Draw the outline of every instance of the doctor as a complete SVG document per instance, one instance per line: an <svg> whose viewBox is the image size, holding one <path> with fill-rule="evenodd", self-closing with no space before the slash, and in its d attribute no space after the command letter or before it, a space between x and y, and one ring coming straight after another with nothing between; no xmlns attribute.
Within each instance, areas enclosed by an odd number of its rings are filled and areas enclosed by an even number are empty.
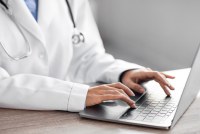
<svg viewBox="0 0 200 134"><path fill-rule="evenodd" d="M96 25L91 12L89 4L87 0L69 0L69 4L67 0L0 0L0 89L0 107L5 108L27 109L36 110L62 110L75 112L82 110L87 106L98 104L106 100L114 100L119 99L124 101L135 109L135 104L128 96L134 95L133 91L142 93L144 90L139 84L144 81L155 80L159 83L167 95L170 95L169 89L174 89L165 78L174 78L174 77L142 67L138 65L115 59L110 55L106 54ZM98 82L112 83L99 86L91 87L82 83Z"/></svg>

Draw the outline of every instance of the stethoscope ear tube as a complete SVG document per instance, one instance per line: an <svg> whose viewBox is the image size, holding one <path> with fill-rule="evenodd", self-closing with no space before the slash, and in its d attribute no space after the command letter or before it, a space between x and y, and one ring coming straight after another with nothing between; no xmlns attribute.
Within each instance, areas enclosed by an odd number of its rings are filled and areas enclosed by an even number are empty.
<svg viewBox="0 0 200 134"><path fill-rule="evenodd" d="M7 10L8 10L8 6L1 0L0 0L0 4L4 6L6 9Z"/></svg>

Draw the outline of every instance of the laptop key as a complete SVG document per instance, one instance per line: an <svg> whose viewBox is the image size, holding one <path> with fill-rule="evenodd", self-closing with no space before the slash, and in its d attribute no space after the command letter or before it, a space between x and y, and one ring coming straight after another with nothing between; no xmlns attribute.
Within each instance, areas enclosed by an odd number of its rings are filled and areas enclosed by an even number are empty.
<svg viewBox="0 0 200 134"><path fill-rule="evenodd" d="M171 114L172 113L167 113L166 116L170 116Z"/></svg>
<svg viewBox="0 0 200 134"><path fill-rule="evenodd" d="M154 103L152 104L148 105L154 107L158 105Z"/></svg>
<svg viewBox="0 0 200 134"><path fill-rule="evenodd" d="M139 115L135 120L138 121L142 121L146 118L144 117Z"/></svg>
<svg viewBox="0 0 200 134"><path fill-rule="evenodd" d="M142 107L146 108L149 104L147 104L143 103L140 107Z"/></svg>
<svg viewBox="0 0 200 134"><path fill-rule="evenodd" d="M137 109L137 111L141 113L141 112L145 110L143 109Z"/></svg>
<svg viewBox="0 0 200 134"><path fill-rule="evenodd" d="M175 110L177 108L172 108L169 110Z"/></svg>
<svg viewBox="0 0 200 134"><path fill-rule="evenodd" d="M160 103L156 106L160 107L158 106L162 107L166 105L165 104Z"/></svg>
<svg viewBox="0 0 200 134"><path fill-rule="evenodd" d="M168 105L174 105L174 102L168 102Z"/></svg>
<svg viewBox="0 0 200 134"><path fill-rule="evenodd" d="M150 104L159 104L160 101L154 101Z"/></svg>
<svg viewBox="0 0 200 134"><path fill-rule="evenodd" d="M152 111L147 110L143 110L145 111L142 111L142 113L146 113L147 114L151 112Z"/></svg>
<svg viewBox="0 0 200 134"><path fill-rule="evenodd" d="M139 115L145 117L149 114L143 113L141 114Z"/></svg>
<svg viewBox="0 0 200 134"><path fill-rule="evenodd" d="M174 108L175 108L178 106L176 105L171 106Z"/></svg>
<svg viewBox="0 0 200 134"><path fill-rule="evenodd" d="M149 115L148 113L148 117L155 117L157 114L150 113Z"/></svg>
<svg viewBox="0 0 200 134"><path fill-rule="evenodd" d="M167 111L160 111L160 114L167 114Z"/></svg>
<svg viewBox="0 0 200 134"><path fill-rule="evenodd" d="M167 104L164 106L168 107L172 107L174 105L172 104Z"/></svg>
<svg viewBox="0 0 200 134"><path fill-rule="evenodd" d="M164 107L162 106L157 105L155 108L158 109L162 109Z"/></svg>
<svg viewBox="0 0 200 134"><path fill-rule="evenodd" d="M167 108L164 107L162 110L163 111L169 111L171 109Z"/></svg>
<svg viewBox="0 0 200 134"><path fill-rule="evenodd" d="M160 113L158 114L156 115L162 117L163 117L167 114Z"/></svg>
<svg viewBox="0 0 200 134"><path fill-rule="evenodd" d="M154 109L155 107L156 106L152 106L151 104L146 107L149 109Z"/></svg>
<svg viewBox="0 0 200 134"><path fill-rule="evenodd" d="M145 111L151 111L155 108L151 108L147 107L147 108L143 110Z"/></svg>
<svg viewBox="0 0 200 134"><path fill-rule="evenodd" d="M162 108L156 108L153 110L159 112L161 109Z"/></svg>
<svg viewBox="0 0 200 134"><path fill-rule="evenodd" d="M142 109L142 110L146 108L147 107L141 106L139 106L138 109Z"/></svg>
<svg viewBox="0 0 200 134"><path fill-rule="evenodd" d="M159 113L159 111L152 110L150 113L155 114Z"/></svg>
<svg viewBox="0 0 200 134"><path fill-rule="evenodd" d="M151 117L147 116L144 120L145 121L151 121L155 118L153 117Z"/></svg>
<svg viewBox="0 0 200 134"><path fill-rule="evenodd" d="M163 108L169 109L172 107L170 106L166 106Z"/></svg>

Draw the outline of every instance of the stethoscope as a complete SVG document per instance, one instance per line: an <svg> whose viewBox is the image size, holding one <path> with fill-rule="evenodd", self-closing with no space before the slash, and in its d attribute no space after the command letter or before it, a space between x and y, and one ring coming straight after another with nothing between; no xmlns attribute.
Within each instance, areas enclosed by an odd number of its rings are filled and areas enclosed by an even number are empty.
<svg viewBox="0 0 200 134"><path fill-rule="evenodd" d="M85 42L85 38L83 34L77 29L77 26L74 19L71 7L68 0L66 0L66 4L67 4L71 20L73 24L73 29L74 29L73 33L74 32L72 36L72 43L75 47L79 47L80 46ZM31 46L29 42L22 31L20 27L16 24L17 27L25 40L27 44L27 52L20 56L12 56L6 49L3 43L1 41L0 44L7 55L10 59L17 61L28 57L32 54L32 50ZM0 0L0 4L8 11L9 9L9 8L6 3L5 3L1 0ZM8 12L10 16L14 20L15 18Z"/></svg>

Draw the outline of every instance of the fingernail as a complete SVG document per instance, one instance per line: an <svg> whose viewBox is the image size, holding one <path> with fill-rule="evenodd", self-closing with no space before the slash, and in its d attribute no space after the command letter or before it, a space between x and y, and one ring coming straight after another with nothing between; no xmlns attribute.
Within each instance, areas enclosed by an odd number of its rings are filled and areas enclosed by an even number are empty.
<svg viewBox="0 0 200 134"><path fill-rule="evenodd" d="M142 89L141 87L139 90L140 93L143 93L144 91L143 87Z"/></svg>
<svg viewBox="0 0 200 134"><path fill-rule="evenodd" d="M132 96L136 96L135 95L132 91L131 94Z"/></svg>
<svg viewBox="0 0 200 134"><path fill-rule="evenodd" d="M137 107L135 106L137 105L133 104L132 103L131 108L135 108L134 109Z"/></svg>
<svg viewBox="0 0 200 134"><path fill-rule="evenodd" d="M168 85L172 91L173 90L175 89L172 85Z"/></svg>

